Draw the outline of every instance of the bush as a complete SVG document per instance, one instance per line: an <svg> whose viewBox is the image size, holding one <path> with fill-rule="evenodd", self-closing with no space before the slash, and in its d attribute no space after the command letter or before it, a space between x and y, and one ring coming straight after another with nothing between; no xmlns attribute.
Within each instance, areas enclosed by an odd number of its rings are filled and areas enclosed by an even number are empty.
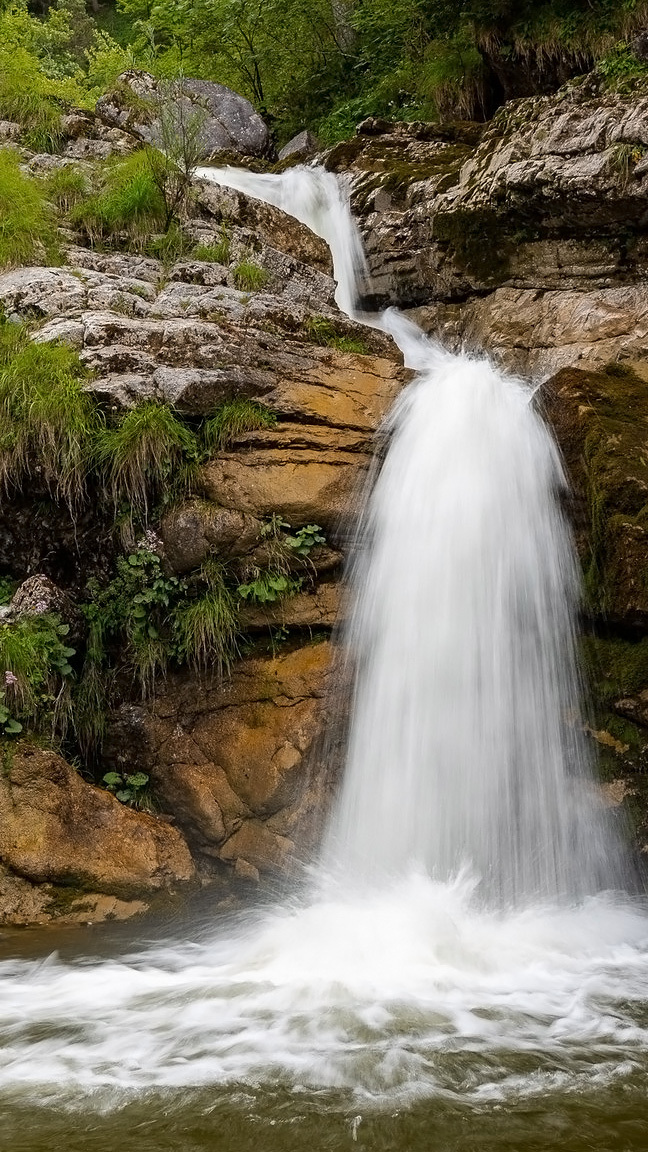
<svg viewBox="0 0 648 1152"><path fill-rule="evenodd" d="M59 262L60 256L53 217L47 206L43 191L37 182L20 171L17 154L8 149L0 149L0 270L27 264L46 262Z"/></svg>
<svg viewBox="0 0 648 1152"><path fill-rule="evenodd" d="M17 734L26 722L34 730L53 739L60 739L65 735L70 713L69 679L72 673L70 658L75 655L75 650L67 645L68 627L55 615L22 616L18 620L0 624L0 674L3 678L3 690L0 694L0 725L6 734Z"/></svg>

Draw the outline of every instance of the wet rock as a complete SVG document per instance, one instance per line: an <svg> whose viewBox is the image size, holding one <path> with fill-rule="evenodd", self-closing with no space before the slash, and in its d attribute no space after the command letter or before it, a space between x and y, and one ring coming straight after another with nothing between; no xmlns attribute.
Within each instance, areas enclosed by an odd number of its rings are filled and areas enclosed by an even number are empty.
<svg viewBox="0 0 648 1152"><path fill-rule="evenodd" d="M240 858L239 871L250 865L264 875L283 867L294 843L304 845L305 830L299 840L300 822L314 805L307 759L320 722L320 710L328 689L331 644L324 642L270 655L247 658L236 665L230 679L220 683L214 678L186 673L170 679L167 689L150 705L123 708L114 719L109 746L116 767L128 747L134 763L150 773L163 808L173 813L196 852L206 860L235 869Z"/></svg>
<svg viewBox="0 0 648 1152"><path fill-rule="evenodd" d="M176 573L181 574L201 565L210 553L226 558L242 555L250 550L258 540L261 524L256 518L206 502L192 500L171 510L162 520L160 530L166 559Z"/></svg>

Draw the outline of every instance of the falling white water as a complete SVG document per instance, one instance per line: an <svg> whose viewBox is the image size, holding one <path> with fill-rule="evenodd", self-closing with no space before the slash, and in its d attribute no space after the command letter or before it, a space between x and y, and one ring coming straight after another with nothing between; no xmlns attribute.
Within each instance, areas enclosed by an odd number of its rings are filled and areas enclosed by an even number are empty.
<svg viewBox="0 0 648 1152"><path fill-rule="evenodd" d="M216 1100L227 1091L287 1088L323 1112L327 1105L318 1092L354 1093L353 1124L370 1101L389 1107L427 1096L464 1107L559 1092L586 1094L609 1083L640 1084L648 1071L648 920L641 902L599 889L618 882L618 860L598 805L578 734L578 696L573 647L573 617L578 591L572 548L556 497L563 476L553 441L533 410L529 391L483 361L447 355L395 313L381 318L418 374L392 412L386 430L387 452L370 500L353 578L355 606L347 640L357 675L346 774L323 852L330 882L319 881L307 899L283 907L118 958L0 962L0 1100L115 1109L131 1094L162 1089L168 1111L189 1087L208 1085ZM339 298L353 311L360 249L348 208L329 174L298 168L277 178L227 171L206 174L291 211L334 246Z"/></svg>

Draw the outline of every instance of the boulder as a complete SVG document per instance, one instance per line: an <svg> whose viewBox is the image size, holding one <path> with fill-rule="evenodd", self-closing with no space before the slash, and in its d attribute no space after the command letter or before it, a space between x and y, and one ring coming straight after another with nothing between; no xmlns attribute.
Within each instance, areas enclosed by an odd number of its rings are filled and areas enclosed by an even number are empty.
<svg viewBox="0 0 648 1152"><path fill-rule="evenodd" d="M187 78L177 82L158 81L149 73L129 69L118 77L112 89L100 97L96 105L97 115L108 125L128 131L148 143L164 149L169 132L179 138L188 126L197 128L201 160L208 160L219 153L237 153L244 156L261 157L271 152L270 135L267 127L250 102L235 92L215 82Z"/></svg>
<svg viewBox="0 0 648 1152"><path fill-rule="evenodd" d="M55 752L20 744L8 754L0 783L0 863L13 873L37 884L55 884L126 899L146 899L161 891L171 892L195 880L195 869L186 843L177 828L157 817L125 807L108 792L89 784Z"/></svg>
<svg viewBox="0 0 648 1152"><path fill-rule="evenodd" d="M279 162L289 160L296 162L313 157L321 148L320 142L313 132L306 129L293 136L282 148L278 154Z"/></svg>

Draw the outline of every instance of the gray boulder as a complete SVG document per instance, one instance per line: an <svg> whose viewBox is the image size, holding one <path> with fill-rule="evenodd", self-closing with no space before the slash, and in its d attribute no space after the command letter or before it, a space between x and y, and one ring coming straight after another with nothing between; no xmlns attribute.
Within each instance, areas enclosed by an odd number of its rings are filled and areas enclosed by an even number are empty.
<svg viewBox="0 0 648 1152"><path fill-rule="evenodd" d="M319 140L310 130L306 129L294 136L280 151L278 155L279 161L290 159L296 161L300 159L306 159L315 155L321 148Z"/></svg>
<svg viewBox="0 0 648 1152"><path fill-rule="evenodd" d="M99 98L96 105L96 112L104 123L130 132L147 143L163 147L165 134L174 129L179 133L187 129L197 132L201 159L206 161L222 152L232 152L247 156L261 157L271 153L269 130L250 102L238 94L215 82L190 79L169 83L159 82L150 74L136 70L128 70L119 76L112 90ZM163 108L170 121L164 125L159 114Z"/></svg>

